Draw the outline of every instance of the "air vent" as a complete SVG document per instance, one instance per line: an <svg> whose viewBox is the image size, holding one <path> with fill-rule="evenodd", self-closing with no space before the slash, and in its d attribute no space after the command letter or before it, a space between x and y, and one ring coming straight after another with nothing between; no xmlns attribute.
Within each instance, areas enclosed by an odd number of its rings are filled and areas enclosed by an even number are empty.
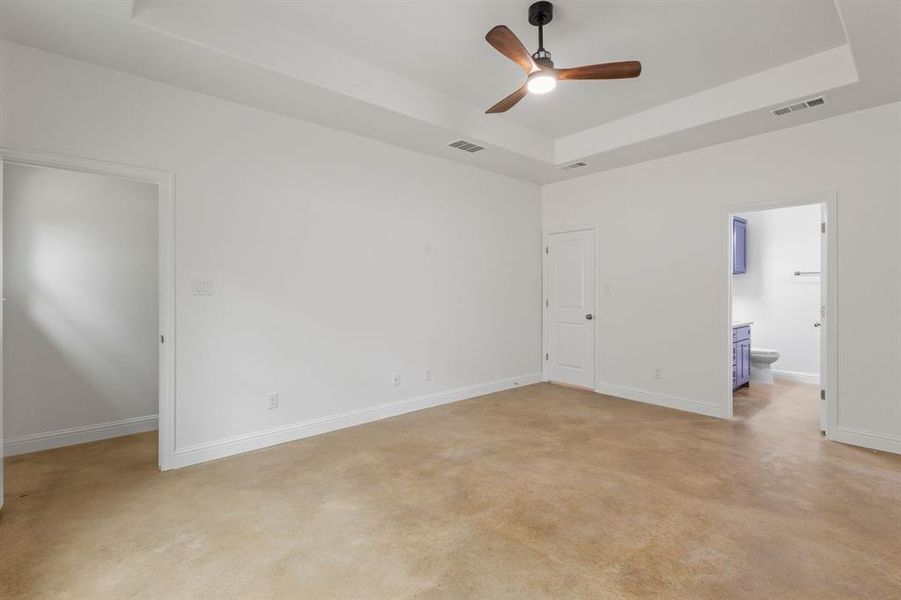
<svg viewBox="0 0 901 600"><path fill-rule="evenodd" d="M587 166L587 163L580 161L575 162L566 164L559 167L557 167L561 170L570 170L579 168Z"/></svg>
<svg viewBox="0 0 901 600"><path fill-rule="evenodd" d="M458 140L447 144L453 148L471 153L474 153L485 149L484 147L465 140Z"/></svg>
<svg viewBox="0 0 901 600"><path fill-rule="evenodd" d="M771 111L774 116L779 117L793 112L797 112L805 109L822 105L826 103L826 99L825 96L821 96L804 101L792 104L791 105L778 108Z"/></svg>

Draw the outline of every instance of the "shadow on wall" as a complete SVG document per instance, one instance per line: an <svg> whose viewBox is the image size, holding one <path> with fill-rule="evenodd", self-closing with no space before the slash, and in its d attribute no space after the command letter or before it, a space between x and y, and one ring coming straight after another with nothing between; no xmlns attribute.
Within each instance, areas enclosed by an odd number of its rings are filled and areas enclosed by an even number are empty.
<svg viewBox="0 0 901 600"><path fill-rule="evenodd" d="M152 185L105 176L48 169L9 165L4 168L4 332L4 428L8 438L150 415L157 412L158 384L157 331L158 308L157 285L157 189Z"/></svg>

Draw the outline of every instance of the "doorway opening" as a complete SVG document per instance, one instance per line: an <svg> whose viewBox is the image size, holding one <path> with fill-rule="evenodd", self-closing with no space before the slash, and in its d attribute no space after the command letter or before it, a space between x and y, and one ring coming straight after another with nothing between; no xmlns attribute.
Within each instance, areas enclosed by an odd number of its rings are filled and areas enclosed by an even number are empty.
<svg viewBox="0 0 901 600"><path fill-rule="evenodd" d="M174 377L172 175L143 168L65 156L0 148L3 283L2 376L2 451L7 457L143 432L159 431L142 439L155 446L159 468L171 468L173 451Z"/></svg>
<svg viewBox="0 0 901 600"><path fill-rule="evenodd" d="M821 194L807 197L733 207L728 212L729 263L727 311L729 318L726 330L728 342L728 390L724 404L724 416L751 419L757 418L801 422L831 437L835 421L835 335L836 309L834 301L834 194Z"/></svg>

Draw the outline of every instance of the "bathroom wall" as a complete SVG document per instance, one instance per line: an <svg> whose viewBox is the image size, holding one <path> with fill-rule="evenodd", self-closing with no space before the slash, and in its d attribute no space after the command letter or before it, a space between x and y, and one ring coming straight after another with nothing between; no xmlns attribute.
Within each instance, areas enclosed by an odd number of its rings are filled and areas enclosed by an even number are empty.
<svg viewBox="0 0 901 600"><path fill-rule="evenodd" d="M780 351L780 359L772 365L775 376L802 382L819 383L820 328L812 326L819 318L821 276L794 276L794 271L819 271L821 259L821 204L811 205L752 212L739 215L748 220L748 267L746 273L733 275L733 320L752 320L752 347L772 348Z"/></svg>

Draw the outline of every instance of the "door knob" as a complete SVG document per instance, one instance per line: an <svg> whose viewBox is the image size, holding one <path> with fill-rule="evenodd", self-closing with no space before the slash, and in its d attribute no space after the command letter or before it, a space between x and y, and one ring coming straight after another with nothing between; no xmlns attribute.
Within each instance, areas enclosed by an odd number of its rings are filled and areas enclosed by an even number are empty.
<svg viewBox="0 0 901 600"><path fill-rule="evenodd" d="M820 327L821 325L821 323L820 322L816 322L812 325L815 327Z"/></svg>
<svg viewBox="0 0 901 600"><path fill-rule="evenodd" d="M588 320L592 320L593 319L593 315L589 313L590 314L586 314L585 318Z"/></svg>

